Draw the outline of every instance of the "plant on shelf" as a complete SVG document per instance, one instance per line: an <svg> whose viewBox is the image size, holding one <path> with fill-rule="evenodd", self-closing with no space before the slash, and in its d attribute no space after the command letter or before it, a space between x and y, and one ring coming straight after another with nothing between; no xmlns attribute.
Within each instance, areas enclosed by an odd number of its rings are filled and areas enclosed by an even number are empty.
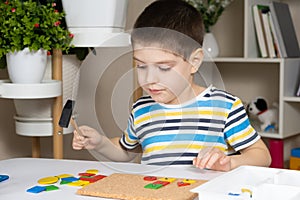
<svg viewBox="0 0 300 200"><path fill-rule="evenodd" d="M73 35L68 30L60 26L62 20L64 16L64 12L58 12L55 7L56 3L48 3L45 5L41 4L37 1L27 0L28 1L14 0L7 0L5 1L1 0L0 9L1 14L0 17L0 57L10 52L22 50L27 47L32 51L36 51L42 48L43 49L49 51L53 49L69 50Z"/></svg>
<svg viewBox="0 0 300 200"><path fill-rule="evenodd" d="M46 2L42 3L38 0L0 0L0 58L6 55L7 64L9 76L12 82L19 83L34 83L42 81L46 66L46 55L54 49L59 49L63 51L68 51L71 47L71 42L73 38L73 34L68 31L65 27L61 26L61 22L65 14L56 10L56 2L47 0ZM29 68L34 71L28 72Z"/></svg>
<svg viewBox="0 0 300 200"><path fill-rule="evenodd" d="M225 9L233 0L184 0L189 3L197 9L202 15L204 25L206 33L210 32L210 30L211 26L215 25L218 19L221 15Z"/></svg>

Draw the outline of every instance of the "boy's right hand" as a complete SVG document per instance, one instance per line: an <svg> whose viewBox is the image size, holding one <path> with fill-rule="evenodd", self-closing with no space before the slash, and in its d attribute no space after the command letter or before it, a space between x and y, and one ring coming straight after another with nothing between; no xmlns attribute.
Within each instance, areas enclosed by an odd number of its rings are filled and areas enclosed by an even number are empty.
<svg viewBox="0 0 300 200"><path fill-rule="evenodd" d="M73 142L72 145L73 149L77 150L86 149L94 149L100 144L101 140L101 135L94 129L90 127L86 126L80 126L79 128L81 131L83 135L84 136L80 136L77 132L78 131L74 130Z"/></svg>

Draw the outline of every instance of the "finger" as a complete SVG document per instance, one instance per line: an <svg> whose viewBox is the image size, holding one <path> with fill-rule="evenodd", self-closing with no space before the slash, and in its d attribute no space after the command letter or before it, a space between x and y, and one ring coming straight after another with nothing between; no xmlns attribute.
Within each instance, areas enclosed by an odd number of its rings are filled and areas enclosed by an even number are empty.
<svg viewBox="0 0 300 200"><path fill-rule="evenodd" d="M210 157L210 158L207 162L205 166L205 168L211 169L214 165L219 160L221 156L219 153L213 153Z"/></svg>
<svg viewBox="0 0 300 200"><path fill-rule="evenodd" d="M77 141L81 141L84 140L84 137L78 134L79 133L75 130L74 129L74 134L73 139Z"/></svg>
<svg viewBox="0 0 300 200"><path fill-rule="evenodd" d="M220 159L220 164L223 165L228 164L230 161L230 157L229 156L225 156L225 157Z"/></svg>
<svg viewBox="0 0 300 200"><path fill-rule="evenodd" d="M193 163L195 167L202 169L205 167L201 166L202 160L204 157L208 155L208 153L212 150L209 148L203 148L205 149L201 149L197 156L194 160Z"/></svg>
<svg viewBox="0 0 300 200"><path fill-rule="evenodd" d="M80 150L84 147L83 146L77 143L73 143L72 146L74 150Z"/></svg>
<svg viewBox="0 0 300 200"><path fill-rule="evenodd" d="M211 152L207 152L200 160L199 158L199 168L204 169L206 166L208 162L211 158L212 154Z"/></svg>
<svg viewBox="0 0 300 200"><path fill-rule="evenodd" d="M84 138L81 142L80 140L80 144L81 144L83 149L90 149L91 147L91 143L89 138Z"/></svg>
<svg viewBox="0 0 300 200"><path fill-rule="evenodd" d="M198 168L199 168L199 160L196 156L193 160L193 165Z"/></svg>

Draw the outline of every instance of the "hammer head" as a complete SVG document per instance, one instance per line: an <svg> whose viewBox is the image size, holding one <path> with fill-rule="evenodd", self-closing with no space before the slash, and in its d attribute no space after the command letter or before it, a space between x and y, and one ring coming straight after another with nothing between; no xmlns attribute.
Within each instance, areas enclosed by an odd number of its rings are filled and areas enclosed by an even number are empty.
<svg viewBox="0 0 300 200"><path fill-rule="evenodd" d="M75 101L71 100L67 100L67 101L63 108L61 116L59 121L59 125L62 127L67 128L69 125L70 120L72 116L72 112L75 104Z"/></svg>

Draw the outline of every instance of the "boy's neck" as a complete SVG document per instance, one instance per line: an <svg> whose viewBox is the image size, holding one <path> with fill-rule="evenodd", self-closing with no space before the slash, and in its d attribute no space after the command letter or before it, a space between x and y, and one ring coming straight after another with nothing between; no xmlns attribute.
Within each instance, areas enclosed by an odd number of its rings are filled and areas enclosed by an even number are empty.
<svg viewBox="0 0 300 200"><path fill-rule="evenodd" d="M177 98L177 102L169 103L172 104L182 104L196 98L197 97L203 92L206 88L200 86L196 84L192 84L192 86L188 88L182 93L185 98L184 99L180 99L180 96L178 100ZM185 95L183 94L184 92L185 94Z"/></svg>

